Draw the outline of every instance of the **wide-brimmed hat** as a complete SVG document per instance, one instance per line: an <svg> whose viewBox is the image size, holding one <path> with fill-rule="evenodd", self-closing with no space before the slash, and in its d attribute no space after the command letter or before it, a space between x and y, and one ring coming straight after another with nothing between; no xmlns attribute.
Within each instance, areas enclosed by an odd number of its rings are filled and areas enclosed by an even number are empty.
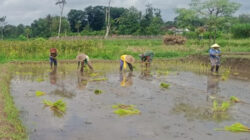
<svg viewBox="0 0 250 140"><path fill-rule="evenodd" d="M130 55L128 55L125 57L125 61L128 63L134 63L135 61L134 57Z"/></svg>
<svg viewBox="0 0 250 140"><path fill-rule="evenodd" d="M83 54L78 54L76 58L77 61L81 61L85 60L87 56L86 55L82 53Z"/></svg>
<svg viewBox="0 0 250 140"><path fill-rule="evenodd" d="M219 48L221 47L217 44L214 44L210 47L213 48Z"/></svg>

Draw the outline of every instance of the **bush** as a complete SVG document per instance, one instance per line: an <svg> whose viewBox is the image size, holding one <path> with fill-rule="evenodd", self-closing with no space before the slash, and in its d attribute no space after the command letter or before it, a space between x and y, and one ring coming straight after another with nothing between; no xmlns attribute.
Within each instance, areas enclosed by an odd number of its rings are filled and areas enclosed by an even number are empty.
<svg viewBox="0 0 250 140"><path fill-rule="evenodd" d="M166 35L164 38L164 44L167 45L175 45L176 44L181 45L185 43L186 42L186 38L182 36L176 35Z"/></svg>
<svg viewBox="0 0 250 140"><path fill-rule="evenodd" d="M250 37L250 24L237 24L232 26L232 30L231 31L234 37L237 38L246 38Z"/></svg>
<svg viewBox="0 0 250 140"><path fill-rule="evenodd" d="M19 35L18 40L25 41L28 39L23 35Z"/></svg>
<svg viewBox="0 0 250 140"><path fill-rule="evenodd" d="M197 39L198 37L197 33L195 32L184 32L184 34L183 34L186 38L191 39Z"/></svg>

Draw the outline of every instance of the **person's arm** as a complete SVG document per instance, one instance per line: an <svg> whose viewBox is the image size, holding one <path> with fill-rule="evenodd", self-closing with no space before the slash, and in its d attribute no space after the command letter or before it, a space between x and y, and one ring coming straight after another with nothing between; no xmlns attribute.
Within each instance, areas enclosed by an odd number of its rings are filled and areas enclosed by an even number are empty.
<svg viewBox="0 0 250 140"><path fill-rule="evenodd" d="M216 52L212 49L210 49L209 52L211 56L216 56Z"/></svg>

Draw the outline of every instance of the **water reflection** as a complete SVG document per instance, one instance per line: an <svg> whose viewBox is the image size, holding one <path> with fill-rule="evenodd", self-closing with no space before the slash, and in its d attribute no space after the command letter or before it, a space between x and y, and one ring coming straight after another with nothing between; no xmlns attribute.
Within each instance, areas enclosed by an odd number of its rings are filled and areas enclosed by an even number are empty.
<svg viewBox="0 0 250 140"><path fill-rule="evenodd" d="M78 72L77 75L77 88L81 90L84 90L86 88L88 81L88 77L82 72Z"/></svg>
<svg viewBox="0 0 250 140"><path fill-rule="evenodd" d="M129 72L128 74L125 72L121 72L120 75L120 84L122 87L126 87L134 85L133 84L132 76L133 76L132 72Z"/></svg>
<svg viewBox="0 0 250 140"><path fill-rule="evenodd" d="M208 92L207 99L208 102L209 98L213 100L214 99L215 99L217 95L220 91L219 83L220 77L221 76L215 75L208 75L207 78L207 94Z"/></svg>
<svg viewBox="0 0 250 140"><path fill-rule="evenodd" d="M49 73L50 82L53 86L54 85L57 83L57 67L53 67L52 71Z"/></svg>
<svg viewBox="0 0 250 140"><path fill-rule="evenodd" d="M142 69L140 74L139 78L143 80L152 80L152 76L153 77L151 73L150 69Z"/></svg>

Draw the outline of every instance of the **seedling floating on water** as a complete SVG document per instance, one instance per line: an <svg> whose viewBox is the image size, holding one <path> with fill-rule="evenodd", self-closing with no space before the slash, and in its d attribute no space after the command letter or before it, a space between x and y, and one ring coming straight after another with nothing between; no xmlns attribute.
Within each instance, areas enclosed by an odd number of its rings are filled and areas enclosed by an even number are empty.
<svg viewBox="0 0 250 140"><path fill-rule="evenodd" d="M224 112L228 110L230 106L230 103L228 102L223 102L220 107L215 99L213 102L213 111L216 112Z"/></svg>
<svg viewBox="0 0 250 140"><path fill-rule="evenodd" d="M90 80L96 82L103 81L107 80L107 78L106 78L98 78Z"/></svg>
<svg viewBox="0 0 250 140"><path fill-rule="evenodd" d="M37 78L36 81L39 82L43 82L44 80L44 79L40 77L41 78Z"/></svg>
<svg viewBox="0 0 250 140"><path fill-rule="evenodd" d="M97 89L97 90L94 91L95 94L98 95L102 94L102 91Z"/></svg>
<svg viewBox="0 0 250 140"><path fill-rule="evenodd" d="M57 101L53 103L52 101L47 100L43 100L43 103L47 106L48 106L52 109L54 109L61 112L61 113L65 113L66 109L66 103L62 100L57 100Z"/></svg>
<svg viewBox="0 0 250 140"><path fill-rule="evenodd" d="M240 99L234 96L231 96L230 99L230 101L234 103L238 103L242 101L238 100Z"/></svg>
<svg viewBox="0 0 250 140"><path fill-rule="evenodd" d="M36 96L41 96L45 95L45 92L40 91L36 91Z"/></svg>
<svg viewBox="0 0 250 140"><path fill-rule="evenodd" d="M236 123L230 126L225 126L224 129L214 129L218 131L220 130L224 131L239 132L250 132L250 128L249 128L246 126L240 123Z"/></svg>
<svg viewBox="0 0 250 140"><path fill-rule="evenodd" d="M137 108L136 110L134 105L127 105L119 104L117 105L113 105L112 108L117 110L114 111L114 113L120 116L124 116L131 115L140 114L140 112Z"/></svg>
<svg viewBox="0 0 250 140"><path fill-rule="evenodd" d="M161 83L160 86L162 88L168 89L170 85L165 83Z"/></svg>

